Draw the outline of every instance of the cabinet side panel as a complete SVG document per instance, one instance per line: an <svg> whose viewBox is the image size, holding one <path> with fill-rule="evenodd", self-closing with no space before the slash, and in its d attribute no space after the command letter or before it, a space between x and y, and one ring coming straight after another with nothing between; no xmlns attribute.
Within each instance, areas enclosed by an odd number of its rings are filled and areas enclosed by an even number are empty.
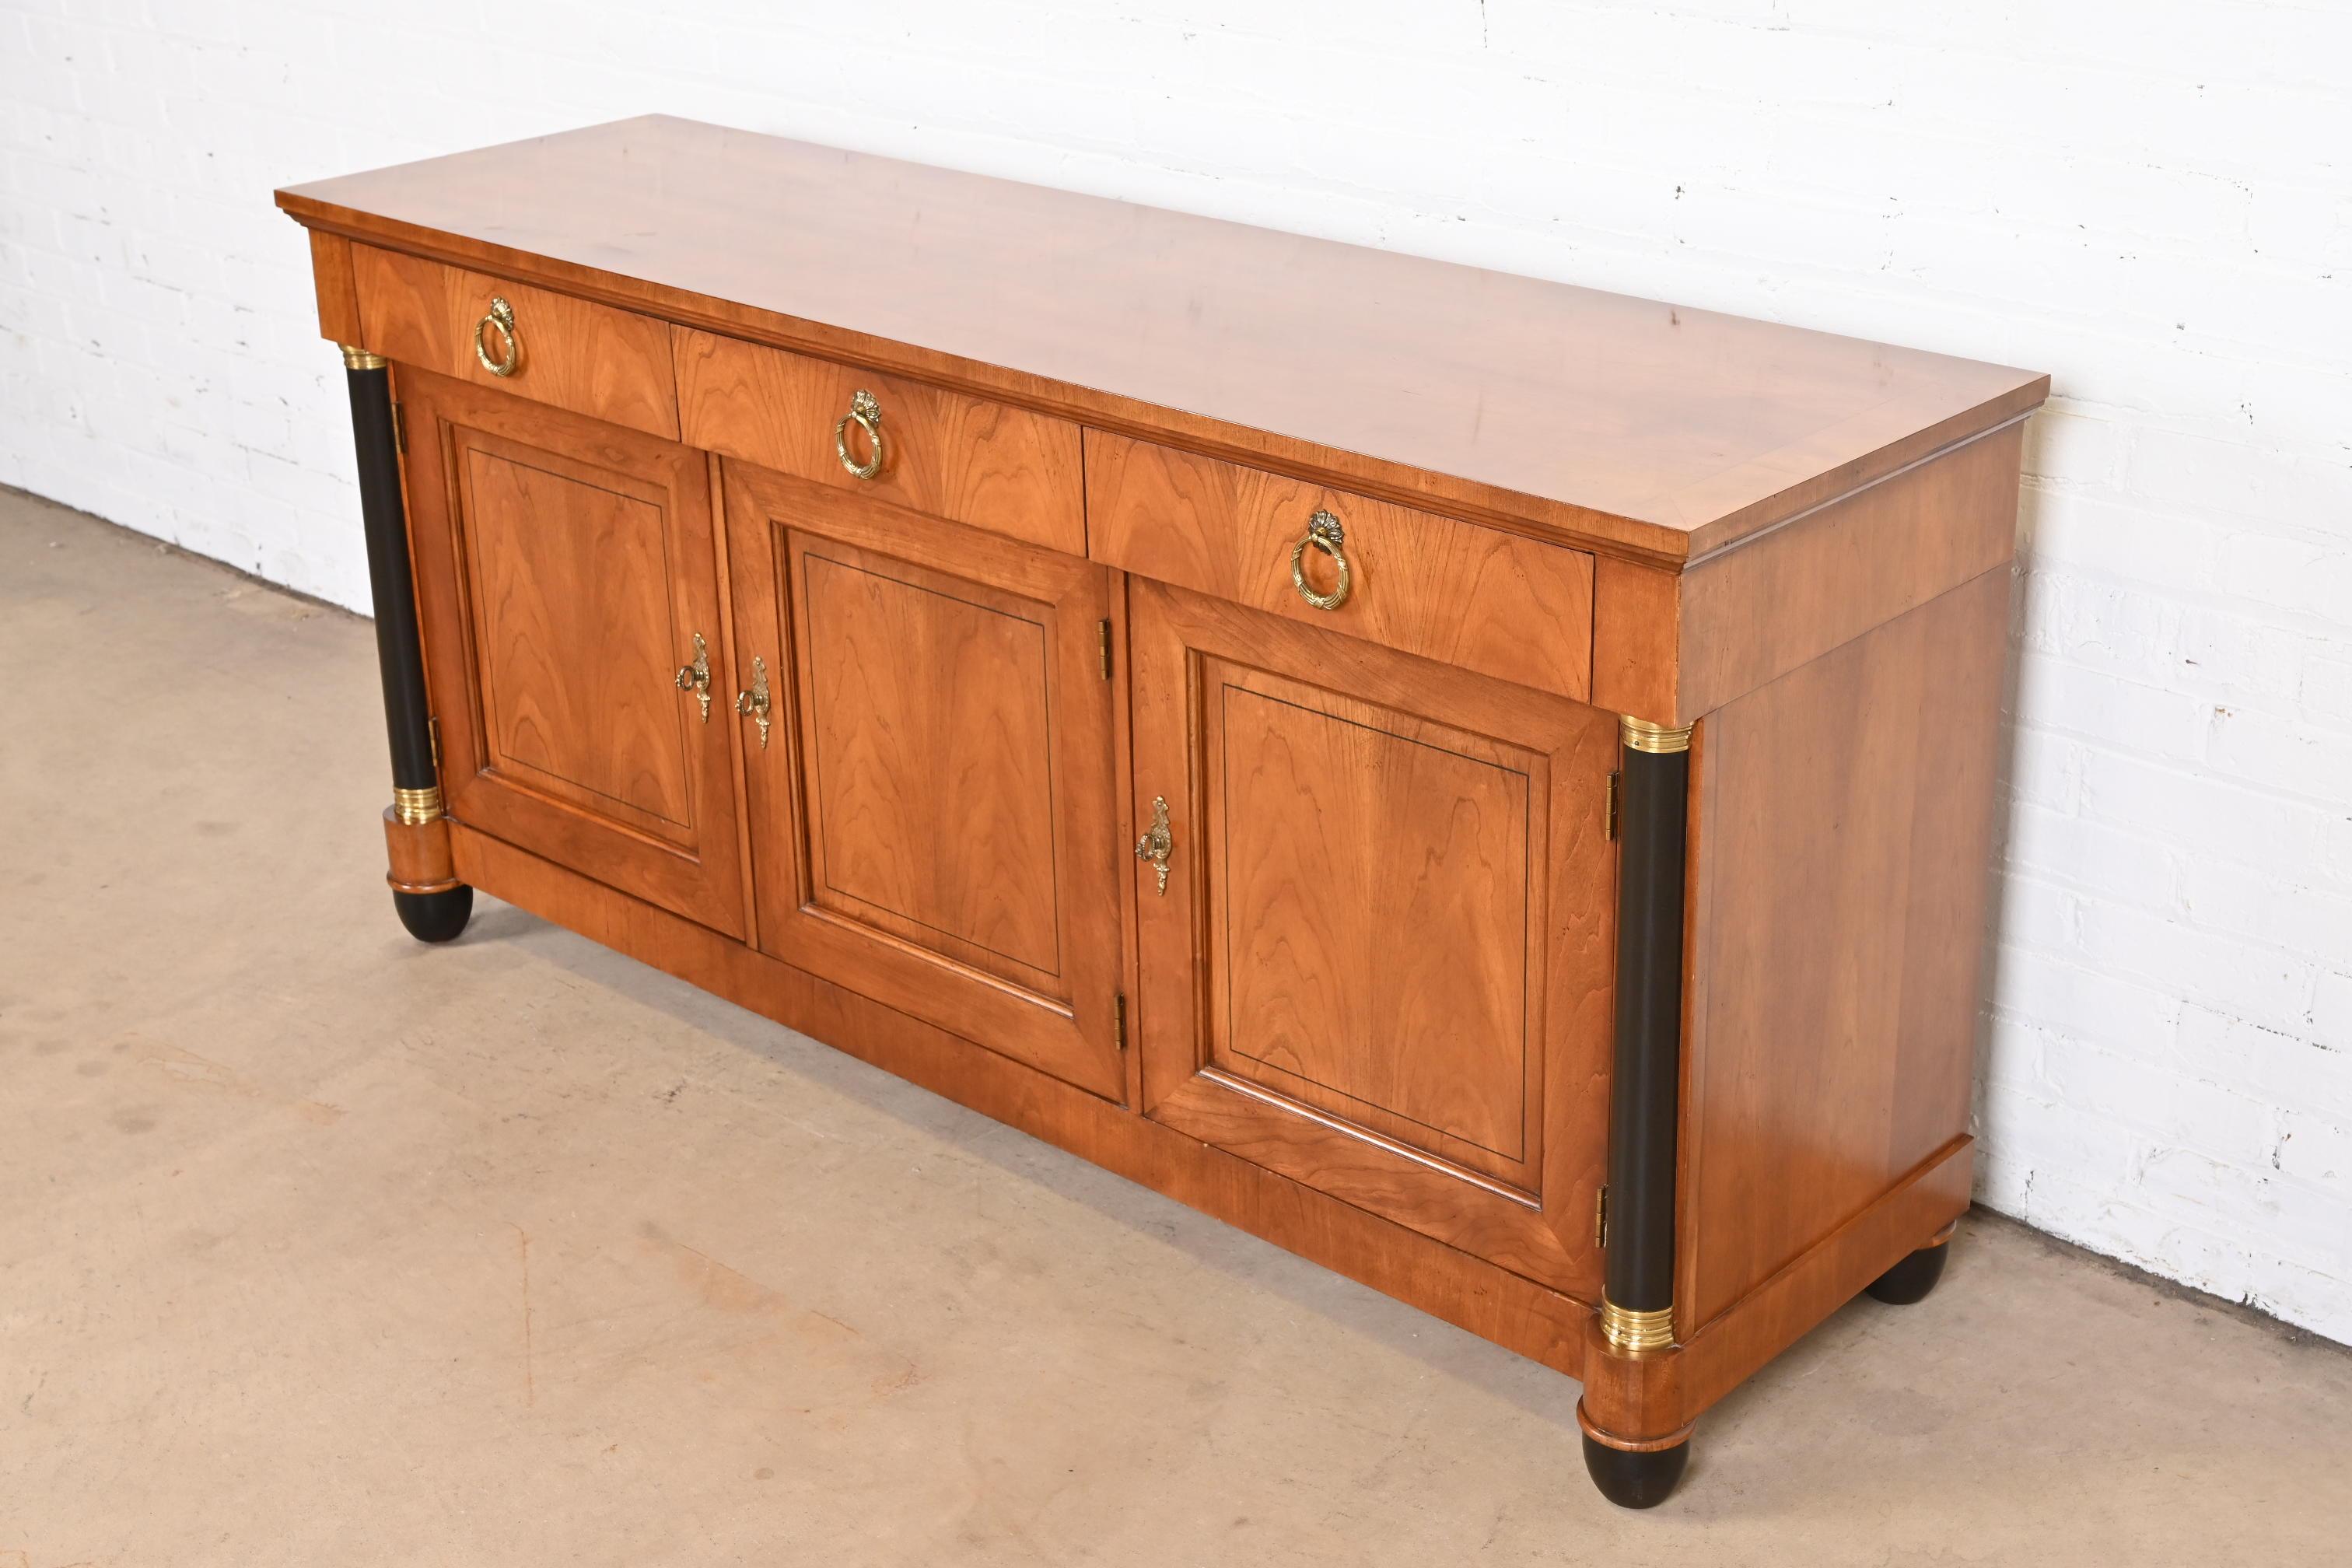
<svg viewBox="0 0 2352 1568"><path fill-rule="evenodd" d="M1907 1172L1966 1130L1980 994L2000 688L2006 659L2011 573L2002 564L1729 705L1706 724L1704 917L1692 963L1706 980L1692 1019L1685 1121L1692 1188L1683 1198L1685 1321L1702 1325L1890 1189Z"/></svg>
<svg viewBox="0 0 2352 1568"><path fill-rule="evenodd" d="M1677 723L1700 717L2013 558L2023 428L2021 421L1982 437L1687 569L1682 576Z"/></svg>

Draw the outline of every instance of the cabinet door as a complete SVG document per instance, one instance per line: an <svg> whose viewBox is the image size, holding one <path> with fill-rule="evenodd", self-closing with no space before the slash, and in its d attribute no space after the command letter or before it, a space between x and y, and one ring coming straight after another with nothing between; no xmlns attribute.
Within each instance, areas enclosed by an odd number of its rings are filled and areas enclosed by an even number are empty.
<svg viewBox="0 0 2352 1568"><path fill-rule="evenodd" d="M1549 1285L1591 1300L1600 1282L1593 1212L1604 1162L1613 932L1613 858L1605 839L1606 779L1617 758L1614 717L1577 703L1139 579L1130 584L1135 813L1148 824L1164 801L1172 843L1163 891L1149 868L1136 885L1143 1110L1195 1137Z"/></svg>
<svg viewBox="0 0 2352 1568"><path fill-rule="evenodd" d="M1118 827L1113 782L1112 686L1104 673L1108 574L1104 567L731 461L723 469L740 671L767 670L771 726L763 747L753 716L743 719L758 944L776 956L1109 1099L1126 1097L1117 1030Z"/></svg>
<svg viewBox="0 0 2352 1568"><path fill-rule="evenodd" d="M688 448L636 432L405 368L399 374L414 551L448 812L458 820L651 902L738 937L745 926L731 710L707 458ZM709 673L709 714L679 675L694 668L699 636Z"/></svg>

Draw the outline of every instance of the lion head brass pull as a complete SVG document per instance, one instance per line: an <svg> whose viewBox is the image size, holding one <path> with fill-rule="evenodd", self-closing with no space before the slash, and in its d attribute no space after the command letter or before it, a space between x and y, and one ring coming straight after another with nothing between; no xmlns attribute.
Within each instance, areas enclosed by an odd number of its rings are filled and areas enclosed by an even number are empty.
<svg viewBox="0 0 2352 1568"><path fill-rule="evenodd" d="M474 344L479 363L494 375L503 378L514 375L520 367L521 350L513 308L504 297L493 296L488 313L476 324ZM501 357L493 360L486 341L486 333L495 327L502 336L504 345Z"/></svg>
<svg viewBox="0 0 2352 1568"><path fill-rule="evenodd" d="M760 749L768 749L772 720L772 696L763 658L754 655L754 679L751 689L738 692L736 706L739 714L752 718L756 721Z"/></svg>
<svg viewBox="0 0 2352 1568"><path fill-rule="evenodd" d="M1340 521L1331 511L1318 509L1310 517L1306 533L1295 545L1290 557L1291 575L1297 591L1308 605L1319 610L1335 611L1346 603L1351 591L1350 565L1344 552L1344 531ZM1328 555L1336 564L1338 575L1334 591L1325 595L1308 584L1304 567L1305 553L1310 546Z"/></svg>
<svg viewBox="0 0 2352 1568"><path fill-rule="evenodd" d="M1168 804L1163 796L1154 796L1152 821L1149 830L1139 841L1136 847L1137 858L1152 865L1157 874L1157 892L1164 898L1169 879L1169 862L1173 847Z"/></svg>
<svg viewBox="0 0 2352 1568"><path fill-rule="evenodd" d="M690 664L681 666L676 673L675 683L679 689L693 692L698 700L702 722L707 723L709 719L711 674L706 641L702 634L698 632L693 635L695 656Z"/></svg>
<svg viewBox="0 0 2352 1568"><path fill-rule="evenodd" d="M885 460L885 440L880 427L881 413L877 400L870 391L861 388L855 393L849 412L835 423L835 434L837 456L845 471L861 479L872 479L880 473ZM870 458L862 464L851 456L846 431L853 421L866 433L870 447Z"/></svg>

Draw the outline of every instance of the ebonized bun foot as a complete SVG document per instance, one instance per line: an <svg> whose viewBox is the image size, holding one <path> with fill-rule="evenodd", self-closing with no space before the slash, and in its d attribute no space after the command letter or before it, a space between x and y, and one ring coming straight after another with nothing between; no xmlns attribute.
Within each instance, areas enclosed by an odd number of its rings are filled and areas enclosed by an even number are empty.
<svg viewBox="0 0 2352 1568"><path fill-rule="evenodd" d="M1927 1247L1911 1253L1866 1287L1866 1293L1878 1301L1894 1305L1907 1305L1920 1301L1931 1292L1942 1275L1948 1250L1948 1243Z"/></svg>
<svg viewBox="0 0 2352 1568"><path fill-rule="evenodd" d="M1647 1451L1629 1451L1613 1448L1585 1434L1581 1438L1584 1459L1589 1475L1603 1497L1615 1505L1629 1509L1648 1509L1661 1503L1671 1494L1685 1470L1690 1447L1687 1439L1670 1447Z"/></svg>
<svg viewBox="0 0 2352 1568"><path fill-rule="evenodd" d="M401 922L414 938L429 944L450 942L461 933L469 921L475 890L469 886L461 884L445 890L428 893L394 892L393 897Z"/></svg>

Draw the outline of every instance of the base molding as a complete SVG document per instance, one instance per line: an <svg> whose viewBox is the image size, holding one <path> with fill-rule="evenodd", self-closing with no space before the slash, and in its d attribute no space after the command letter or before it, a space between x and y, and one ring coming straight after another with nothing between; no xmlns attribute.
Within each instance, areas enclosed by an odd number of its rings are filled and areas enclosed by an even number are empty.
<svg viewBox="0 0 2352 1568"><path fill-rule="evenodd" d="M1972 1140L1961 1135L1683 1342L1636 1355L1619 1354L1605 1340L1596 1308L1306 1186L459 823L443 817L455 879L614 950L1584 1383L1576 1419L1591 1440L1623 1452L1661 1452L1686 1440L1698 1415L1906 1254L1948 1233L1969 1205Z"/></svg>
<svg viewBox="0 0 2352 1568"><path fill-rule="evenodd" d="M1580 1376L1590 1306L1241 1159L677 916L451 820L447 826L458 880L1106 1169L1569 1376Z"/></svg>

